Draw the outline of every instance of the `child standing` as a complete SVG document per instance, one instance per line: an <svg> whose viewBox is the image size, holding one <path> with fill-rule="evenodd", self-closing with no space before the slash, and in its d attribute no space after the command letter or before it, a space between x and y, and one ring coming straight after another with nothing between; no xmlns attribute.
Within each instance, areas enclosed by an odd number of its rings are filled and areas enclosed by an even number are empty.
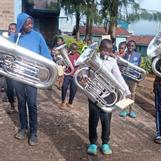
<svg viewBox="0 0 161 161"><path fill-rule="evenodd" d="M109 144L110 136L110 128L112 113L108 113L101 110L97 105L97 104L93 102L89 99L89 139L90 143L88 147L87 152L89 154L96 155L97 153L97 144L96 146L97 140L97 128L99 120L100 119L102 127L102 135L101 137L102 141L101 150L103 154L112 154L112 150ZM115 58L111 57L112 49L113 48L112 41L108 39L103 39L100 44L99 51L100 49L100 57L106 67L122 85L125 88L127 97L131 97L129 89L124 80L121 74L116 61Z"/></svg>
<svg viewBox="0 0 161 161"><path fill-rule="evenodd" d="M133 64L137 66L140 66L141 62L141 57L140 53L136 52L136 42L134 40L130 40L127 44L127 51L123 57L124 59ZM130 90L132 97L132 98L135 102L135 94L138 83L134 80L126 76L124 76L124 78ZM136 118L137 115L136 112L133 111L133 105L134 105L134 104L129 107L129 111L125 111L127 110L121 112L120 115L121 117L125 117L128 116L132 118Z"/></svg>
<svg viewBox="0 0 161 161"><path fill-rule="evenodd" d="M65 109L63 108L67 105L68 107L72 108L73 106L73 101L76 94L77 88L75 81L73 75L74 77L74 74L77 69L78 68L74 65L76 60L77 60L79 56L78 47L76 43L72 43L70 46L70 52L68 56L74 68L74 72L73 72L69 75L64 75L64 79L62 87L62 102L60 108L61 109ZM70 91L69 96L69 100L67 104L66 103L66 101L65 101L68 88L68 86ZM66 69L68 70L64 72L66 73L70 73L71 71L71 69Z"/></svg>

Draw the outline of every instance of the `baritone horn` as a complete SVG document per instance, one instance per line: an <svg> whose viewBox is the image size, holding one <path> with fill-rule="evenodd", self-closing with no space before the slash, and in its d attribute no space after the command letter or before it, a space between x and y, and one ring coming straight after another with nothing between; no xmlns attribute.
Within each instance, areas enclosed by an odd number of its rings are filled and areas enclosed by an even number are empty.
<svg viewBox="0 0 161 161"><path fill-rule="evenodd" d="M160 77L161 79L161 33L160 33L154 37L148 46L147 53L147 55L153 59L152 64L152 70L156 76Z"/></svg>
<svg viewBox="0 0 161 161"><path fill-rule="evenodd" d="M68 56L68 52L66 48L66 44L64 44L60 46L55 48L56 51L58 51L57 55L60 54L60 56L58 60L58 61L55 62L59 65L62 65L64 69L64 73L65 75L69 75L74 72L74 68Z"/></svg>
<svg viewBox="0 0 161 161"><path fill-rule="evenodd" d="M106 112L111 112L115 108L115 104L120 100L122 100L125 96L125 90L122 86L116 79L110 71L105 67L104 63L97 54L96 51L96 43L94 43L86 49L84 51L77 60L75 64L76 66L81 64L85 64L87 66L81 68L76 71L74 75L75 81L77 85L87 96L92 102L96 103L98 107L102 110ZM86 75L83 73L88 73L88 77L86 82L85 80L85 83L82 83L82 82L78 80L84 75Z"/></svg>
<svg viewBox="0 0 161 161"><path fill-rule="evenodd" d="M15 80L23 83L28 84L37 88L41 88L43 89L52 86L57 77L57 65L52 61L34 52L20 46L19 46L0 36L0 74Z"/></svg>
<svg viewBox="0 0 161 161"><path fill-rule="evenodd" d="M132 79L137 82L139 82L143 80L144 80L144 79L146 75L146 71L140 67L139 67L135 65L120 57L115 58L117 59L117 62L120 70L123 76L127 76L127 77Z"/></svg>

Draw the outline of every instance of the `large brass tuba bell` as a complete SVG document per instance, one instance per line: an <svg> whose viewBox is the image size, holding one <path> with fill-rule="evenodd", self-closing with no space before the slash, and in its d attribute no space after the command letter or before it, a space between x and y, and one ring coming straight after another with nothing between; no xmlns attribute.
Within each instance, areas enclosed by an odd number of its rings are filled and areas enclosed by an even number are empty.
<svg viewBox="0 0 161 161"><path fill-rule="evenodd" d="M120 57L115 58L117 59L117 62L120 70L123 76L127 76L127 77L132 79L137 82L139 82L143 80L144 80L144 79L146 75L146 71L140 67L139 67L135 65Z"/></svg>
<svg viewBox="0 0 161 161"><path fill-rule="evenodd" d="M61 57L60 58L56 63L59 65L62 65L64 68L64 73L65 75L69 75L74 72L74 68L68 56L68 52L66 48L66 44L64 44L60 46L55 48L55 50L59 52L58 55L59 53ZM70 72L67 72L68 71Z"/></svg>
<svg viewBox="0 0 161 161"><path fill-rule="evenodd" d="M13 79L33 86L37 88L47 88L53 85L54 82L57 77L57 65L52 61L40 55L29 50L19 46L9 41L1 36L0 37L0 74Z"/></svg>
<svg viewBox="0 0 161 161"><path fill-rule="evenodd" d="M160 33L154 37L148 46L147 51L147 55L153 59L152 66L152 70L154 73L156 75L161 78L161 33Z"/></svg>

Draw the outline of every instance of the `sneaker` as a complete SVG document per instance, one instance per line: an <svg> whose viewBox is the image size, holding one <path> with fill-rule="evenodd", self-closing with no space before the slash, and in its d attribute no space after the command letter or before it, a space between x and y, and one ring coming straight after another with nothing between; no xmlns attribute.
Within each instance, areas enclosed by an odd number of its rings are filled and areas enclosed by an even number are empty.
<svg viewBox="0 0 161 161"><path fill-rule="evenodd" d="M29 145L34 146L38 144L38 139L36 134L31 134L29 138Z"/></svg>
<svg viewBox="0 0 161 161"><path fill-rule="evenodd" d="M16 139L23 140L27 137L27 133L28 134L26 129L20 129L16 135L15 136Z"/></svg>
<svg viewBox="0 0 161 161"><path fill-rule="evenodd" d="M10 105L7 110L7 114L12 114L16 112L15 107L16 106L12 106Z"/></svg>
<svg viewBox="0 0 161 161"><path fill-rule="evenodd" d="M88 146L87 153L92 155L96 155L97 153L97 145L95 144L89 144Z"/></svg>
<svg viewBox="0 0 161 161"><path fill-rule="evenodd" d="M12 114L18 112L14 109L11 108L7 110L7 114Z"/></svg>
<svg viewBox="0 0 161 161"><path fill-rule="evenodd" d="M128 114L130 116L128 117L135 118L136 118L137 115L136 112L132 111Z"/></svg>
<svg viewBox="0 0 161 161"><path fill-rule="evenodd" d="M62 102L59 107L60 109L64 110L64 109L66 106L66 102Z"/></svg>
<svg viewBox="0 0 161 161"><path fill-rule="evenodd" d="M160 144L161 144L161 136L157 136L154 140L155 143Z"/></svg>
<svg viewBox="0 0 161 161"><path fill-rule="evenodd" d="M119 114L120 117L126 117L128 114L128 112L126 111L121 111Z"/></svg>
<svg viewBox="0 0 161 161"><path fill-rule="evenodd" d="M103 154L107 155L112 154L112 151L109 145L110 144L102 144L101 149L100 149Z"/></svg>
<svg viewBox="0 0 161 161"><path fill-rule="evenodd" d="M3 102L8 102L8 99L5 95L2 99Z"/></svg>
<svg viewBox="0 0 161 161"><path fill-rule="evenodd" d="M67 107L72 108L74 108L73 104L67 103Z"/></svg>

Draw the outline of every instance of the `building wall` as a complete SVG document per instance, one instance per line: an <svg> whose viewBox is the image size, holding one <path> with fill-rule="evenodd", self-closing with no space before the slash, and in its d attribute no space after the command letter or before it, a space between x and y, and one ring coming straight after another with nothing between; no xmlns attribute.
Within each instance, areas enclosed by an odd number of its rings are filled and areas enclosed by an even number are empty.
<svg viewBox="0 0 161 161"><path fill-rule="evenodd" d="M14 22L14 0L0 0L0 30L6 30L8 29L8 25L9 23Z"/></svg>

